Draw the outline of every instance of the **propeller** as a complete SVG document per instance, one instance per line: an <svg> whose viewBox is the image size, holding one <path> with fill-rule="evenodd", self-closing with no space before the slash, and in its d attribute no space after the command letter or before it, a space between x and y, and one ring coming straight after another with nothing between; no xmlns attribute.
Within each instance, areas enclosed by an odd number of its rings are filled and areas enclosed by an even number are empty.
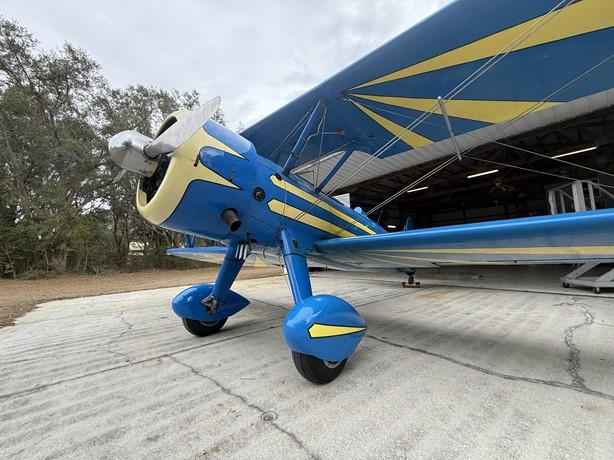
<svg viewBox="0 0 614 460"><path fill-rule="evenodd" d="M208 101L184 117L179 119L154 140L134 130L123 131L111 137L108 144L111 159L123 170L113 179L114 184L123 178L128 170L150 178L154 174L159 161L159 157L163 154L170 155L205 124L218 110L221 100L219 96Z"/></svg>

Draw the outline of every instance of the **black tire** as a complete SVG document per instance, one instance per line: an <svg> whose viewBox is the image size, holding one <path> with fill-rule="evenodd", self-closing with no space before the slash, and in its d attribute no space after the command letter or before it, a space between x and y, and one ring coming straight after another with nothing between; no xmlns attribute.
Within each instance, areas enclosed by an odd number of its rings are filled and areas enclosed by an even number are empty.
<svg viewBox="0 0 614 460"><path fill-rule="evenodd" d="M600 294L601 290L599 287L595 287L594 286L593 291L595 294Z"/></svg>
<svg viewBox="0 0 614 460"><path fill-rule="evenodd" d="M562 283L563 288L568 288L570 287L569 283L565 282Z"/></svg>
<svg viewBox="0 0 614 460"><path fill-rule="evenodd" d="M187 331L194 335L199 337L203 337L211 335L219 332L226 322L227 318L218 321L212 322L207 322L195 320L184 318L182 318L183 325Z"/></svg>
<svg viewBox="0 0 614 460"><path fill-rule="evenodd" d="M341 361L333 362L324 361L313 356L292 351L292 355L295 366L299 373L307 380L316 384L325 384L330 382L340 375L347 361L347 358Z"/></svg>

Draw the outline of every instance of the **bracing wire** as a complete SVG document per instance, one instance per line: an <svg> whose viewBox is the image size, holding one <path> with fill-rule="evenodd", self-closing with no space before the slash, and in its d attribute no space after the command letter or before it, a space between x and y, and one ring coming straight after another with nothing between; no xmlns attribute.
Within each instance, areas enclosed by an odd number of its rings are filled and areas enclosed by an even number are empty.
<svg viewBox="0 0 614 460"><path fill-rule="evenodd" d="M562 0L557 4L551 10L531 26L517 36L496 54L471 74L444 96L445 101L451 99L487 72L495 64L513 51L513 47L526 39L542 27L551 19L558 14L574 0ZM328 192L327 195L331 194L340 187L357 174L369 164L398 142L404 134L420 125L425 120L434 113L438 106L437 102L428 110L420 115L416 120L405 127L401 132L394 136L382 146L372 155L366 159L351 173L338 182L333 189Z"/></svg>
<svg viewBox="0 0 614 460"><path fill-rule="evenodd" d="M547 101L596 70L602 65L614 58L614 53L588 69L559 88L525 111L519 116L517 116L511 120L503 127L495 132L493 136L497 136L497 133L509 126L521 116L525 115L529 112L536 109L541 106ZM471 133L464 133L471 136L476 137L489 142L506 146L542 157L592 171L592 172L603 173L594 169L563 160L554 158L525 149L517 147ZM369 215L386 205L420 183L433 175L431 171L400 190L390 197L380 203L365 214ZM467 156L468 153L475 149L475 147L471 148L460 156L474 159L476 158ZM454 162L454 156L444 163L446 166ZM425 122L434 125L444 128L444 126L430 122ZM444 168L436 167L436 173ZM602 172L606 175L612 176L612 174ZM535 170L536 174L541 172ZM541 173L548 175L554 175L552 174ZM555 177L565 177L555 175ZM517 169L523 169L518 166ZM500 165L505 166L502 162Z"/></svg>
<svg viewBox="0 0 614 460"><path fill-rule="evenodd" d="M288 141L296 132L298 129L309 115L311 112L311 108L310 110L306 112L303 116L295 125L292 129L273 151L270 157L275 159L275 156L279 151Z"/></svg>
<svg viewBox="0 0 614 460"><path fill-rule="evenodd" d="M498 52L455 87L443 99L451 99L487 72L498 62L514 50L515 46L523 41L542 27L546 23L558 14L574 0L562 0L531 26L518 35ZM361 163L349 174L339 181L327 192L323 195L329 196L333 193L372 162L397 143L405 133L415 128L430 116L437 108L439 104L434 104L429 110L423 113L411 123L405 127L402 131L391 138L372 155ZM311 210L321 202L323 198L318 198L303 214Z"/></svg>
<svg viewBox="0 0 614 460"><path fill-rule="evenodd" d="M567 180L577 181L581 180L576 178L567 176L558 175L558 174L541 171L516 165L513 165L505 163L492 160L483 159L469 155L465 155L465 158L480 162L511 168L525 171L554 177ZM599 184L600 186L614 189L614 186L603 184Z"/></svg>
<svg viewBox="0 0 614 460"><path fill-rule="evenodd" d="M527 153L546 159L566 164L578 168L612 177L614 178L614 174L609 173L605 171L597 170L593 168L558 158L554 158L550 156L498 140L483 136L481 136L473 132L467 132L462 134L485 141L482 145L491 143ZM385 112L404 118L416 119L413 117L391 110L380 108L380 111ZM447 131L447 127L440 123L425 121L424 123L437 128ZM478 147L473 147L462 154L465 155ZM365 103L365 107L371 107L376 108L375 106Z"/></svg>
<svg viewBox="0 0 614 460"><path fill-rule="evenodd" d="M318 155L318 160L316 166L316 172L314 180L314 186L317 186L319 178L320 161L321 159L325 129L326 118L327 112L327 105L325 105L321 123L319 127L320 131L320 141Z"/></svg>

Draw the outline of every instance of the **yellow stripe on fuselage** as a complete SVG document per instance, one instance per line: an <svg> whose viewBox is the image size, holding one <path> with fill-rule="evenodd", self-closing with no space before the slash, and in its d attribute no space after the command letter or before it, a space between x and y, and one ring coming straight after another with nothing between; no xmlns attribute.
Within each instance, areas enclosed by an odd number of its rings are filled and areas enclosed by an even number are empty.
<svg viewBox="0 0 614 460"><path fill-rule="evenodd" d="M322 338L339 336L346 335L359 332L366 330L366 327L340 326L315 323L308 329L308 331L310 338Z"/></svg>
<svg viewBox="0 0 614 460"><path fill-rule="evenodd" d="M445 107L449 116L492 123L497 123L511 119L521 114L532 110L537 107L541 110L558 105L559 103L553 102L515 101L483 100L468 100L453 99L445 101ZM437 99L400 97L388 96L381 96L358 94L350 94L353 96L389 105L425 112L432 110L435 107L434 113L441 114L438 104Z"/></svg>
<svg viewBox="0 0 614 460"><path fill-rule="evenodd" d="M357 102L351 99L350 100L354 105L378 124L410 146L414 148L418 148L432 143L433 141L398 124L376 113Z"/></svg>
<svg viewBox="0 0 614 460"><path fill-rule="evenodd" d="M271 182L276 186L326 211L359 228L369 234L376 234L376 232L365 225L359 222L354 218L342 212L325 202L320 200L319 198L282 179L278 179L275 175L271 175L270 178Z"/></svg>
<svg viewBox="0 0 614 460"><path fill-rule="evenodd" d="M204 165L198 160L195 167L195 159L202 147L209 146L212 137L201 128L177 149L172 156L165 176L159 188L153 198L148 203L145 192L140 187L140 181L137 191L137 208L140 214L149 222L159 225L169 218L177 207L190 183L195 180L200 180L235 189L240 188Z"/></svg>
<svg viewBox="0 0 614 460"><path fill-rule="evenodd" d="M268 206L271 211L275 213L292 219L323 231L331 234L346 237L356 236L356 235L334 224L306 212L302 210L286 204L278 200L275 199L268 202Z"/></svg>
<svg viewBox="0 0 614 460"><path fill-rule="evenodd" d="M433 71L490 57L502 52L522 50L528 48L603 29L614 26L614 3L610 0L584 0L565 7L558 11L529 20L426 60L380 77L357 86L351 89L357 89Z"/></svg>

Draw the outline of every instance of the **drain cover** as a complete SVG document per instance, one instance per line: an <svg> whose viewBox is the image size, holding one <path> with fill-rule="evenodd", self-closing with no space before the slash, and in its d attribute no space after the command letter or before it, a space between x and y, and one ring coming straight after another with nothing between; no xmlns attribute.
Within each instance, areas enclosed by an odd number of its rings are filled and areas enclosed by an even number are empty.
<svg viewBox="0 0 614 460"><path fill-rule="evenodd" d="M275 412L271 411L267 411L263 413L261 417L261 420L265 422L271 422L277 419L277 415Z"/></svg>

